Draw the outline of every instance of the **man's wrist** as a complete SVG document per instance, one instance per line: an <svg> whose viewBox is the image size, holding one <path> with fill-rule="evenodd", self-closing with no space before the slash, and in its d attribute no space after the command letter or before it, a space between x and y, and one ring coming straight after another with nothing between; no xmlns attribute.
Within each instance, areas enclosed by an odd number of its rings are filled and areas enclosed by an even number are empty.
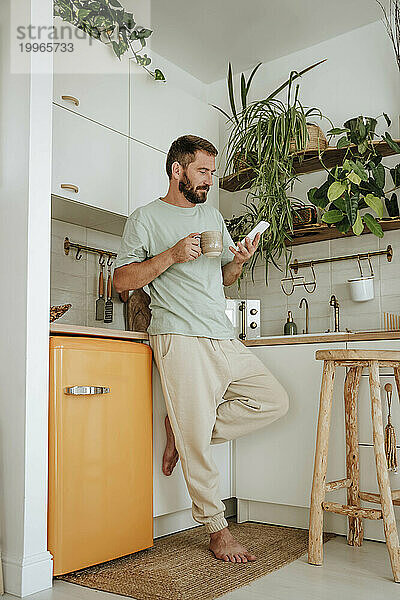
<svg viewBox="0 0 400 600"><path fill-rule="evenodd" d="M234 257L232 262L236 265L242 268L244 264L245 261L239 260L238 261L237 256Z"/></svg>
<svg viewBox="0 0 400 600"><path fill-rule="evenodd" d="M167 259L168 266L172 266L175 262L173 255L172 247L163 252Z"/></svg>

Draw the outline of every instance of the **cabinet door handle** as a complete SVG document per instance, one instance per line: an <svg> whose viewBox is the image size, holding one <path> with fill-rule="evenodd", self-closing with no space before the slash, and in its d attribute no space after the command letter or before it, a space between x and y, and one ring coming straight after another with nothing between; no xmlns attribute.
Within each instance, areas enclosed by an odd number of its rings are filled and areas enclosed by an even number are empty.
<svg viewBox="0 0 400 600"><path fill-rule="evenodd" d="M61 96L62 100L70 101L74 103L76 105L74 106L79 106L79 100L76 98L72 96L68 95L63 95Z"/></svg>
<svg viewBox="0 0 400 600"><path fill-rule="evenodd" d="M76 193L80 192L79 191L79 188L76 186L72 184L62 184L59 186L63 189L71 190L72 191Z"/></svg>
<svg viewBox="0 0 400 600"><path fill-rule="evenodd" d="M65 388L65 393L71 395L93 395L110 393L110 388L102 386L74 386Z"/></svg>
<svg viewBox="0 0 400 600"><path fill-rule="evenodd" d="M239 305L239 311L241 311L241 331L239 335L239 338L243 340L246 339L246 303L242 300Z"/></svg>

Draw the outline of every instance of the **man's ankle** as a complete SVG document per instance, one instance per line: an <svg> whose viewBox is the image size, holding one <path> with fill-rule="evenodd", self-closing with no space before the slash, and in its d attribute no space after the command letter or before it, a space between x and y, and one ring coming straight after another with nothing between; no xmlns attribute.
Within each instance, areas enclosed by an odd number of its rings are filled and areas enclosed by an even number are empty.
<svg viewBox="0 0 400 600"><path fill-rule="evenodd" d="M224 527L224 528L216 532L210 532L210 538L213 539L225 535L229 529L227 528L229 527Z"/></svg>

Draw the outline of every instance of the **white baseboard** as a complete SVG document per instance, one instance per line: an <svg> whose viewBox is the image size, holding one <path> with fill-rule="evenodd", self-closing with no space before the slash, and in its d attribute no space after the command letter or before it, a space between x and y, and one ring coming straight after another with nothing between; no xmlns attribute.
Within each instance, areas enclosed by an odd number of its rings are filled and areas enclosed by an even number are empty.
<svg viewBox="0 0 400 600"><path fill-rule="evenodd" d="M309 523L309 508L275 504L255 501L244 499L237 499L237 508L238 522L252 521L256 522L294 527L304 529L308 529ZM347 535L347 518L331 513L325 513L324 518L324 530L341 535Z"/></svg>
<svg viewBox="0 0 400 600"><path fill-rule="evenodd" d="M153 523L153 535L154 539L201 525L193 519L191 509L186 509L177 512L159 516L154 518ZM236 514L236 499L230 498L223 501L226 507L225 516L228 517Z"/></svg>
<svg viewBox="0 0 400 600"><path fill-rule="evenodd" d="M309 525L309 509L307 508L260 502L244 499L237 499L237 523L249 521L271 524L282 525L304 529L308 529ZM348 519L340 515L324 512L324 531L347 536ZM374 521L364 519L364 539L385 542L382 520ZM400 532L400 522L398 519L397 525Z"/></svg>
<svg viewBox="0 0 400 600"><path fill-rule="evenodd" d="M2 555L2 562L5 592L19 597L23 597L52 587L53 565L53 558L49 551L44 552L22 559L12 557L5 554Z"/></svg>

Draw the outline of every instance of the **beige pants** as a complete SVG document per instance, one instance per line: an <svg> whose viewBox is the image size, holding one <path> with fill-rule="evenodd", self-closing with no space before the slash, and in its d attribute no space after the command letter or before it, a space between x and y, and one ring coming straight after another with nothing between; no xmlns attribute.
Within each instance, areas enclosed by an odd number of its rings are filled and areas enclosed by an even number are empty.
<svg viewBox="0 0 400 600"><path fill-rule="evenodd" d="M237 339L217 339L168 333L149 336L150 345L159 371L165 402L188 490L192 500L192 513L194 520L205 525L209 533L218 531L228 526L224 513L225 506L219 497L219 473L211 453L210 444L217 444L240 437L265 426L283 416L288 411L288 395L282 386L255 355Z"/></svg>

